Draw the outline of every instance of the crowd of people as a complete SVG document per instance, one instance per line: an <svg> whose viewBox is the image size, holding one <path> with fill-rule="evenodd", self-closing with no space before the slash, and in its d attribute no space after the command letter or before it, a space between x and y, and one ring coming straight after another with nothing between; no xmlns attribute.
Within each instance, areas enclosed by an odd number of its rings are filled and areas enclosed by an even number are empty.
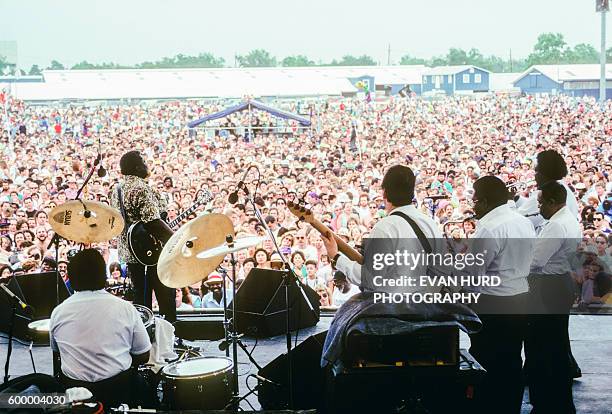
<svg viewBox="0 0 612 414"><path fill-rule="evenodd" d="M188 129L187 123L223 107L219 104L185 101L131 104L34 106L3 94L0 141L0 231L0 279L22 272L33 273L58 269L68 283L67 264L78 245L61 239L56 263L48 212L76 195L99 152L103 153L102 164L109 172L105 177L93 176L82 197L109 203L110 190L119 178L119 158L128 149L140 150L151 170L149 180L167 202L169 221L191 206L206 188L215 198L185 220L208 211L229 215L239 237L266 233L247 202L231 205L227 198L248 166L256 165L246 179L281 250L300 279L320 294L321 306L339 306L358 290L343 273L333 271L319 232L290 213L286 203L300 201L351 246L359 250L373 225L385 215L380 182L387 167L399 163L408 165L417 173L416 202L419 208L433 216L444 233L456 243L474 232L476 223L470 220L472 185L482 175L497 175L520 197L534 190L534 165L538 151L554 149L563 154L570 173L564 180L577 198L583 238L573 264L577 304L611 303L612 226L612 101L603 109L594 100L560 96L524 97L493 96L479 99L450 97L432 101L415 98L401 98L369 103L356 98L319 101L309 104L313 127L306 130L289 121L276 121L268 112L237 113L208 125L214 128ZM177 308L222 307L217 290L223 279L218 272L202 276L202 283L176 291ZM260 245L237 253L237 284L254 268L274 268L280 260L270 239ZM95 244L107 262L109 287L129 284L127 268L119 259L116 240ZM220 266L231 273L229 259ZM241 128L251 122L253 129Z"/></svg>

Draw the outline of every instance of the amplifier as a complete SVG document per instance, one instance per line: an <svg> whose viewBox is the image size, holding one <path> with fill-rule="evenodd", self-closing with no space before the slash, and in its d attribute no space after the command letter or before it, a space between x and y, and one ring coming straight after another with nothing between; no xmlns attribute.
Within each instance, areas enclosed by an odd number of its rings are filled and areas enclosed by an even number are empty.
<svg viewBox="0 0 612 414"><path fill-rule="evenodd" d="M467 350L461 349L459 355L459 362L454 370L438 366L410 367L392 366L372 363L361 366L336 366L329 372L326 383L327 413L368 412L403 412L439 414L473 412L474 408L473 402L474 388L484 380L486 372Z"/></svg>
<svg viewBox="0 0 612 414"><path fill-rule="evenodd" d="M355 368L379 366L414 367L444 367L452 369L457 369L459 362L459 329L455 326L434 326L422 328L409 334L393 335L372 335L352 334L348 336L343 359L344 363Z"/></svg>

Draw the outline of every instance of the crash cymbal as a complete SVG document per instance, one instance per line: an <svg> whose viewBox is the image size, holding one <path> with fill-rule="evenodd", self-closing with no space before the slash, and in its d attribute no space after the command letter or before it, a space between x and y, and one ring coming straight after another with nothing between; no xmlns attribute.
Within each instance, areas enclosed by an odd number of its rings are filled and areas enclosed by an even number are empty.
<svg viewBox="0 0 612 414"><path fill-rule="evenodd" d="M199 252L196 257L200 259L207 259L213 257L219 256L223 257L228 254L234 252L258 245L266 239L266 237L254 236L247 236L249 237L244 237L234 240L232 246L230 247L227 242L215 247Z"/></svg>
<svg viewBox="0 0 612 414"><path fill-rule="evenodd" d="M124 221L119 211L105 203L90 201L71 200L54 208L49 215L49 221L53 230L65 239L81 243L91 243L107 241L121 234L124 227Z"/></svg>
<svg viewBox="0 0 612 414"><path fill-rule="evenodd" d="M205 259L197 259L196 253L218 246L225 242L227 235L234 237L234 230L232 222L228 217L222 214L206 214L198 217L183 225L168 241L164 246L157 265L157 270L160 281L165 285L172 288L181 288L195 283L202 280L222 262L224 255L215 256Z"/></svg>

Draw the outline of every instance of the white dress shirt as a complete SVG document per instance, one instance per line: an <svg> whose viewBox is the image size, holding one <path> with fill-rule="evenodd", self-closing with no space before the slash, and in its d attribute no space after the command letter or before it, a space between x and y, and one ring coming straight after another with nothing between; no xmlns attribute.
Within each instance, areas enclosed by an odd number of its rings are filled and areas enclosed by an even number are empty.
<svg viewBox="0 0 612 414"><path fill-rule="evenodd" d="M528 292L527 276L529 275L536 235L533 226L529 220L512 209L507 203L492 210L477 222L475 234L470 239L474 239L472 247L474 254L484 253L484 264L480 266L471 266L465 269L473 276L499 276L501 280L501 285L497 286L470 287L465 290L480 292L484 294L496 296L510 296Z"/></svg>
<svg viewBox="0 0 612 414"><path fill-rule="evenodd" d="M369 236L372 239L390 239L395 241L394 248L402 251L414 248L414 243L410 243L409 247L402 247L401 239L416 239L417 237L412 228L404 218L391 214L377 222ZM405 205L395 209L390 213L397 212L402 212L414 220L430 243L433 252L441 252L445 251L445 243L441 232L438 226L434 220L420 211L412 205ZM336 263L336 268L344 273L352 284L360 287L362 280L361 265L352 261L345 256L341 254ZM414 274L421 275L427 274L427 269L422 266L417 266L414 270Z"/></svg>
<svg viewBox="0 0 612 414"><path fill-rule="evenodd" d="M535 273L556 275L568 273L571 269L568 258L577 251L577 247L582 238L580 226L576 217L566 205L556 212L548 221L544 226L536 241L534 257L531 266L531 271Z"/></svg>
<svg viewBox="0 0 612 414"><path fill-rule="evenodd" d="M539 212L538 196L539 190L532 191L527 198L522 197L517 204L517 211L524 216L530 215L528 216L537 232L541 231L546 221L542 216L538 214ZM575 196L572 190L561 180L557 182L561 184L565 187L567 193L566 202L566 206L573 215L577 218L579 214L578 204Z"/></svg>
<svg viewBox="0 0 612 414"><path fill-rule="evenodd" d="M143 354L151 349L151 342L139 313L132 304L103 290L96 291L78 291L53 310L50 320L50 334L51 348L61 355L61 370L68 378L90 382L95 382L112 377L129 369L132 363L131 354L136 355Z"/></svg>

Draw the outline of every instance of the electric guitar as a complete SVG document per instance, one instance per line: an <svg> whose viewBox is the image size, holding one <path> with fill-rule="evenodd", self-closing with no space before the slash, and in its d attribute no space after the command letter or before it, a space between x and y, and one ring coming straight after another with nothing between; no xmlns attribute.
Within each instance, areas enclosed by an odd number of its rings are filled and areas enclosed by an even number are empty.
<svg viewBox="0 0 612 414"><path fill-rule="evenodd" d="M311 210L293 202L287 202L287 206L290 212L299 219L308 223L323 235L331 234L333 236L337 243L339 251L341 252L353 261L363 264L363 256L357 251L347 244L342 238L337 235L328 227L315 218Z"/></svg>
<svg viewBox="0 0 612 414"><path fill-rule="evenodd" d="M139 263L146 266L152 266L156 265L164 245L164 241L161 240L160 236L149 231L145 226L145 222L139 221L130 225L127 231L127 238L129 250ZM200 206L208 203L213 199L213 195L208 190L203 190L203 194L198 198L192 206L182 212L172 221L168 225L172 230Z"/></svg>

